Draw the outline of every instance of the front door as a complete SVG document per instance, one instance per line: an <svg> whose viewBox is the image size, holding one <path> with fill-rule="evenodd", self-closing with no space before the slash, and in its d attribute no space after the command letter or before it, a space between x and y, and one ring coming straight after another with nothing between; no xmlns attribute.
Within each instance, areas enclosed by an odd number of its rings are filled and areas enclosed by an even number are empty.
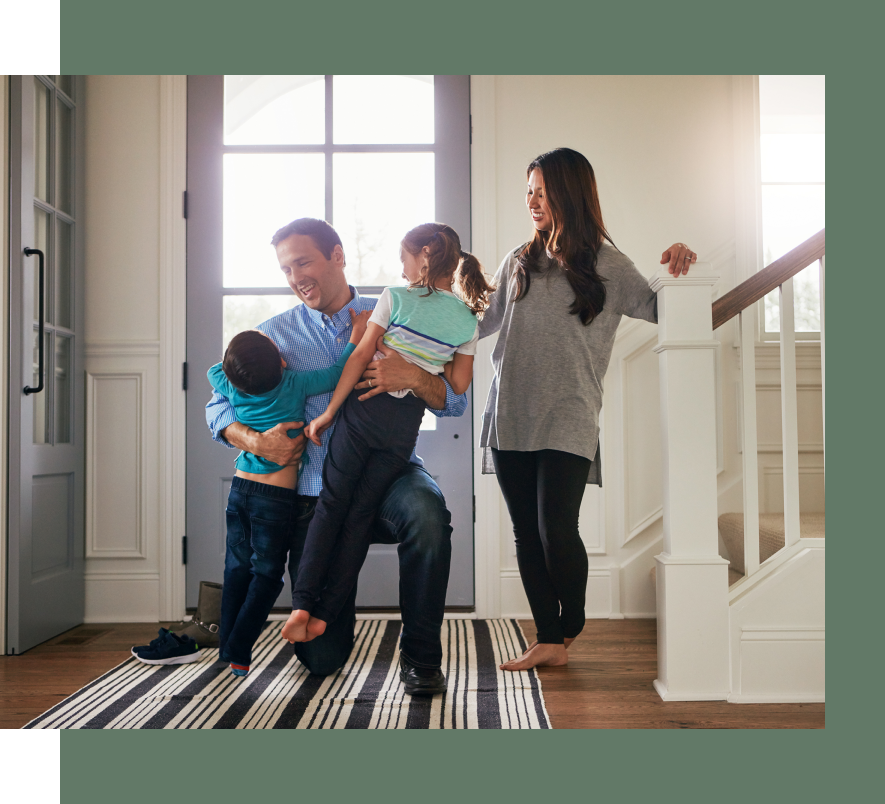
<svg viewBox="0 0 885 804"><path fill-rule="evenodd" d="M10 292L9 415L9 501L7 653L20 653L84 621L84 390L82 337L83 317L78 194L80 184L76 161L80 81L71 76L13 76L11 86Z"/></svg>
<svg viewBox="0 0 885 804"><path fill-rule="evenodd" d="M275 229L300 216L323 218L334 225L343 239L349 281L364 295L378 295L385 285L402 284L398 242L411 226L431 220L447 221L460 233L466 249L470 245L469 150L469 89L468 76L190 76L188 81L187 302L187 606L196 606L200 580L222 581L225 546L225 504L234 470L235 452L210 440L203 409L211 394L205 371L220 360L229 337L299 303L288 288L269 244ZM474 604L473 564L472 414L470 408L459 418L426 417L416 450L444 493L453 518L452 563L446 603L451 607L470 609ZM357 604L363 608L397 608L399 575L396 545L373 545L360 577ZM290 591L285 587L276 606L290 608Z"/></svg>

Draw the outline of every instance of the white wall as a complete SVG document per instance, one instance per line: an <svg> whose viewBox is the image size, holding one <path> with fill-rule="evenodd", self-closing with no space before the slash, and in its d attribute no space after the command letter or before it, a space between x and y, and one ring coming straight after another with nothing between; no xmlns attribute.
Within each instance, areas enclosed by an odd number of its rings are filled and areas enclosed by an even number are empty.
<svg viewBox="0 0 885 804"><path fill-rule="evenodd" d="M159 459L157 434L162 424L159 419L160 142L160 76L90 76L86 79L85 226L85 274L87 429L86 621L155 621L159 619Z"/></svg>

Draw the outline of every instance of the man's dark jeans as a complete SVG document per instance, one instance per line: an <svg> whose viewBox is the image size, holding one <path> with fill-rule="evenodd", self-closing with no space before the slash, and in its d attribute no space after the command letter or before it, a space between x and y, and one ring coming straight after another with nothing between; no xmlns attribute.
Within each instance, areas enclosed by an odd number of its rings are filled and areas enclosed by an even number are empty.
<svg viewBox="0 0 885 804"><path fill-rule="evenodd" d="M401 651L414 666L427 668L440 668L442 657L440 635L443 618L451 555L451 517L441 492L427 471L410 463L392 483L383 498L371 529L371 543L398 544L400 571L400 602L403 624ZM341 667L350 655L354 639L356 587L336 618L323 634L310 642L294 643L295 655L313 673L326 676ZM295 580L308 529L317 501L316 497L298 497L289 547L289 577Z"/></svg>
<svg viewBox="0 0 885 804"><path fill-rule="evenodd" d="M291 536L297 496L295 491L235 477L232 482L226 511L227 527L227 540L219 638L219 656L225 661L246 666L251 665L251 651L284 584L284 574Z"/></svg>

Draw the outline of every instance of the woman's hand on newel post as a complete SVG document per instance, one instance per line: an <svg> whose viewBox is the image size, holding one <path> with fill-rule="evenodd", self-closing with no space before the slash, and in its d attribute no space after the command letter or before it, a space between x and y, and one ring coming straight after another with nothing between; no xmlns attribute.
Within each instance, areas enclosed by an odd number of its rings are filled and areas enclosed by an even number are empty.
<svg viewBox="0 0 885 804"><path fill-rule="evenodd" d="M676 276L687 274L691 263L696 262L697 258L697 254L690 249L685 243L676 243L663 252L660 263L665 264L669 263L668 268L669 273Z"/></svg>

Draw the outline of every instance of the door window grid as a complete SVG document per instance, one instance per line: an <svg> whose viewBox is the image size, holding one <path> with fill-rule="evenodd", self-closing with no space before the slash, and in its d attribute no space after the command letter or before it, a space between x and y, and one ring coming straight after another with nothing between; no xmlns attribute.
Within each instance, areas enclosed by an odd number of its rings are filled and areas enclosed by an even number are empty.
<svg viewBox="0 0 885 804"><path fill-rule="evenodd" d="M321 154L324 159L325 188L324 219L335 226L335 156L343 154L429 154L432 161L437 150L433 137L423 136L424 142L404 143L371 143L335 142L335 76L326 74L323 78L324 86L324 142L315 144L222 144L222 152L225 156L235 154ZM224 295L234 295L245 292L249 295L285 295L292 292L287 286L241 287L228 287L226 277ZM362 293L380 293L384 286L376 284L370 285L356 283L356 287ZM432 162L429 173L431 180L423 182L433 199L432 177L433 169ZM431 93L429 115L433 115L433 102ZM225 81L239 78L239 76L225 76ZM431 208L428 219L433 219L434 215ZM430 78L428 75L414 78ZM345 139L353 139L347 133ZM306 75L305 79L314 78ZM433 125L431 116L431 131Z"/></svg>
<svg viewBox="0 0 885 804"><path fill-rule="evenodd" d="M225 92L226 114L222 152L225 162L225 183L231 171L263 169L257 164L239 166L235 161L238 155L268 156L273 155L322 155L324 160L324 219L335 226L336 197L335 179L343 173L359 173L361 165L353 161L355 156L371 154L383 160L386 155L405 154L412 178L430 189L430 207L422 217L427 220L435 219L433 207L433 187L435 146L433 92L421 110L415 111L415 97L408 106L412 115L424 114L424 120L409 129L417 134L417 143L385 143L370 135L367 142L357 142L359 129L351 118L336 130L336 117L354 117L347 114L335 92L335 75L324 75L323 142L310 143L311 133L317 131L307 122L293 139L301 138L307 142L283 144L244 142L243 130L250 128L241 105L231 113L226 83ZM291 307L291 290L287 285L258 287L227 287L225 275L223 326L223 350L233 335ZM359 225L356 232L349 233L355 242L349 243L345 232L346 252L350 271L362 277L381 278L376 270L361 271L363 251L374 252L379 246ZM354 280L354 285L362 295L378 296L385 284L365 284ZM314 76L292 77L274 76L275 81L290 77L289 84L298 87L310 87ZM427 412L422 423L421 430L436 430L436 417ZM358 81L365 91L372 76L339 76L346 81ZM241 213L230 215L241 222L245 215L254 215L255 209L244 208ZM315 114L321 110L313 91L309 101ZM266 139L260 129L251 127L256 139ZM269 125L282 129L278 120L269 120ZM312 171L309 165L297 165L297 169ZM224 232L232 231L225 221ZM427 154L430 160L422 159L421 154ZM225 199L225 216L229 209ZM224 248L225 258L231 252ZM385 167L395 170L394 164Z"/></svg>
<svg viewBox="0 0 885 804"><path fill-rule="evenodd" d="M34 237L36 246L45 253L44 332L44 391L34 396L34 444L70 444L72 428L72 380L70 368L74 334L72 269L76 232L73 203L74 193L73 159L76 106L69 92L74 90L71 76L35 76L35 103L45 102L35 110L35 124L39 125L35 158ZM37 351L39 304L39 270L36 258L31 258L34 296L33 315L34 350L33 363L34 384L39 381ZM62 80L67 92L63 91L53 79ZM45 144L39 143L40 131L45 132ZM58 208L62 202L67 210Z"/></svg>

